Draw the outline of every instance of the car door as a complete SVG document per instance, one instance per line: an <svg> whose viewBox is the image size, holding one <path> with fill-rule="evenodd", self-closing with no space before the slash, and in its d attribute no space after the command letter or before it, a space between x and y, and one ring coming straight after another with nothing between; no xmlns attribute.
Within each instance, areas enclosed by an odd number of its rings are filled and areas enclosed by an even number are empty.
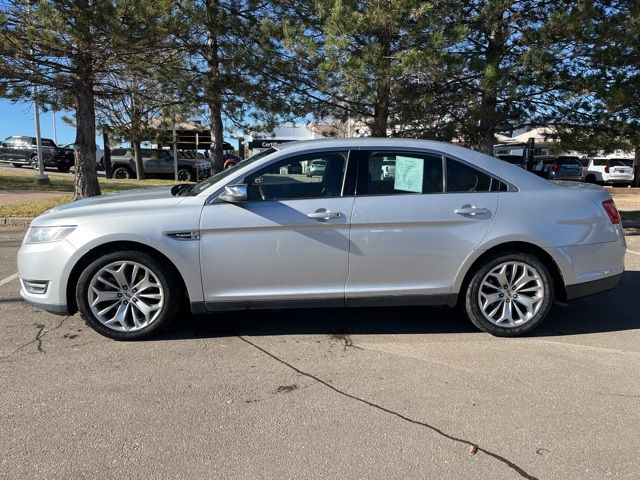
<svg viewBox="0 0 640 480"><path fill-rule="evenodd" d="M348 273L349 225L354 198L343 190L348 155L347 151L323 151L318 153L300 155L278 160L247 176L244 181L247 186L248 200L238 204L217 201L203 208L200 230L201 242L201 271L205 301L208 309L240 308L264 305L301 305L317 302L344 305L344 288ZM303 172L303 166L317 159L325 160L327 165L323 173L308 178Z"/></svg>
<svg viewBox="0 0 640 480"><path fill-rule="evenodd" d="M501 183L497 179L462 162L450 159L438 154L396 151L361 151L358 170L358 181L350 234L349 275L346 286L347 305L366 305L374 302L408 304L442 303L447 301L454 278L460 266L486 235L497 210ZM394 175L382 175L382 166L391 161L395 162Z"/></svg>
<svg viewBox="0 0 640 480"><path fill-rule="evenodd" d="M151 174L153 175L162 173L161 162L159 158L159 151L155 150L147 149L141 149L142 155L143 167L145 174Z"/></svg>
<svg viewBox="0 0 640 480"><path fill-rule="evenodd" d="M173 156L171 155L169 151L163 150L158 150L158 173L164 175L172 175L174 170L173 160Z"/></svg>

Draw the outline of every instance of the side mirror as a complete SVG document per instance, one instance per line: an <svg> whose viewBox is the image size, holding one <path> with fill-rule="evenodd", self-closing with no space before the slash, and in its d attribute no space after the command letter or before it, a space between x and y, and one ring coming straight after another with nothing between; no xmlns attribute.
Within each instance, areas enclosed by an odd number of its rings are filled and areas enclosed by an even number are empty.
<svg viewBox="0 0 640 480"><path fill-rule="evenodd" d="M240 203L248 200L247 186L243 184L227 186L226 185L224 193L219 196L220 200L231 203Z"/></svg>

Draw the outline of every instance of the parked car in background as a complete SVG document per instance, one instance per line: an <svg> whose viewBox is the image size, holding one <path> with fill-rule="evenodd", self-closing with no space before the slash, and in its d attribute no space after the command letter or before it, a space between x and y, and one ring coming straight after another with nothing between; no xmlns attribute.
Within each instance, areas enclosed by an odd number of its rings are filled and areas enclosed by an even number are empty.
<svg viewBox="0 0 640 480"><path fill-rule="evenodd" d="M144 172L146 176L174 177L174 160L171 151L160 149L141 149ZM195 181L197 176L201 179L208 178L211 174L211 162L203 158L187 158L178 156L178 180L183 181ZM136 169L134 152L132 148L116 148L111 150L111 161L113 174L113 178L126 179L136 176Z"/></svg>
<svg viewBox="0 0 640 480"><path fill-rule="evenodd" d="M568 156L560 156L558 157L538 157L535 162L532 171L536 174L544 178L551 180L569 180L578 181L582 179L582 165L578 157Z"/></svg>
<svg viewBox="0 0 640 480"><path fill-rule="evenodd" d="M26 166L36 169L38 168L38 162L36 138L27 136L11 136L0 142L0 162L11 163L13 166L18 168ZM57 168L61 172L68 172L74 163L74 158L73 153L64 148L57 147L53 140L45 138L41 138L41 146L44 168L51 167Z"/></svg>
<svg viewBox="0 0 640 480"><path fill-rule="evenodd" d="M326 167L326 161L319 159L315 159L310 162L308 168L307 166L307 170L306 177L320 176L324 174Z"/></svg>
<svg viewBox="0 0 640 480"><path fill-rule="evenodd" d="M633 166L633 160L629 159L615 158L595 158L590 159L584 175L584 181L591 183L606 184L616 184L631 185L634 179Z"/></svg>
<svg viewBox="0 0 640 480"><path fill-rule="evenodd" d="M98 170L104 170L104 150L97 145L96 146L96 166ZM61 148L71 152L69 154L73 155L75 143L68 143L59 148Z"/></svg>
<svg viewBox="0 0 640 480"><path fill-rule="evenodd" d="M522 168L526 168L526 158L521 155L498 154L495 157L506 162L511 164L516 165Z"/></svg>
<svg viewBox="0 0 640 480"><path fill-rule="evenodd" d="M555 299L565 301L614 288L623 274L626 245L620 216L609 194L600 187L574 182L550 183L495 158L451 144L423 140L362 138L312 141L278 145L199 184L137 190L80 200L54 208L33 220L17 256L22 298L36 307L68 316L79 310L87 323L100 334L119 340L136 340L158 333L175 319L181 305L189 305L193 313L265 308L437 305L459 306L479 329L500 336L519 336L533 331L552 310ZM318 179L289 173L288 165L316 162ZM380 180L381 159L395 159L395 181Z"/></svg>

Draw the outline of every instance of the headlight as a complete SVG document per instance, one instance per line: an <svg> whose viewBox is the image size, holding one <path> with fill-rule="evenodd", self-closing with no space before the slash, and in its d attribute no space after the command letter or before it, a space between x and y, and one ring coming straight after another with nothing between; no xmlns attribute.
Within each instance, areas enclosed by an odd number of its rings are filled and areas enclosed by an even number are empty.
<svg viewBox="0 0 640 480"><path fill-rule="evenodd" d="M25 243L29 244L53 242L61 240L65 238L76 229L76 226L52 226L50 227L31 227L28 232L26 238Z"/></svg>

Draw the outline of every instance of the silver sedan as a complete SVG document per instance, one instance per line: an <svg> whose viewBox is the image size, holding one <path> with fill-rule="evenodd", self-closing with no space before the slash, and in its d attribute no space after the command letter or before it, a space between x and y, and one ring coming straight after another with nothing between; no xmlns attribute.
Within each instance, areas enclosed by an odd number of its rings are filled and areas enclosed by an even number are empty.
<svg viewBox="0 0 640 480"><path fill-rule="evenodd" d="M553 183L501 160L450 144L429 141L373 138L296 142L273 147L199 184L123 192L78 201L50 210L33 221L18 255L22 297L34 306L64 315L79 311L90 326L105 336L121 340L146 338L169 325L183 304L196 313L243 309L274 308L433 305L459 306L477 327L496 336L517 336L530 332L547 316L555 299L568 300L614 288L621 278L626 247L619 214L608 193L598 186L575 183ZM326 166L319 176L308 177L289 166L305 164L320 159ZM384 174L384 165L395 164L393 174Z"/></svg>

